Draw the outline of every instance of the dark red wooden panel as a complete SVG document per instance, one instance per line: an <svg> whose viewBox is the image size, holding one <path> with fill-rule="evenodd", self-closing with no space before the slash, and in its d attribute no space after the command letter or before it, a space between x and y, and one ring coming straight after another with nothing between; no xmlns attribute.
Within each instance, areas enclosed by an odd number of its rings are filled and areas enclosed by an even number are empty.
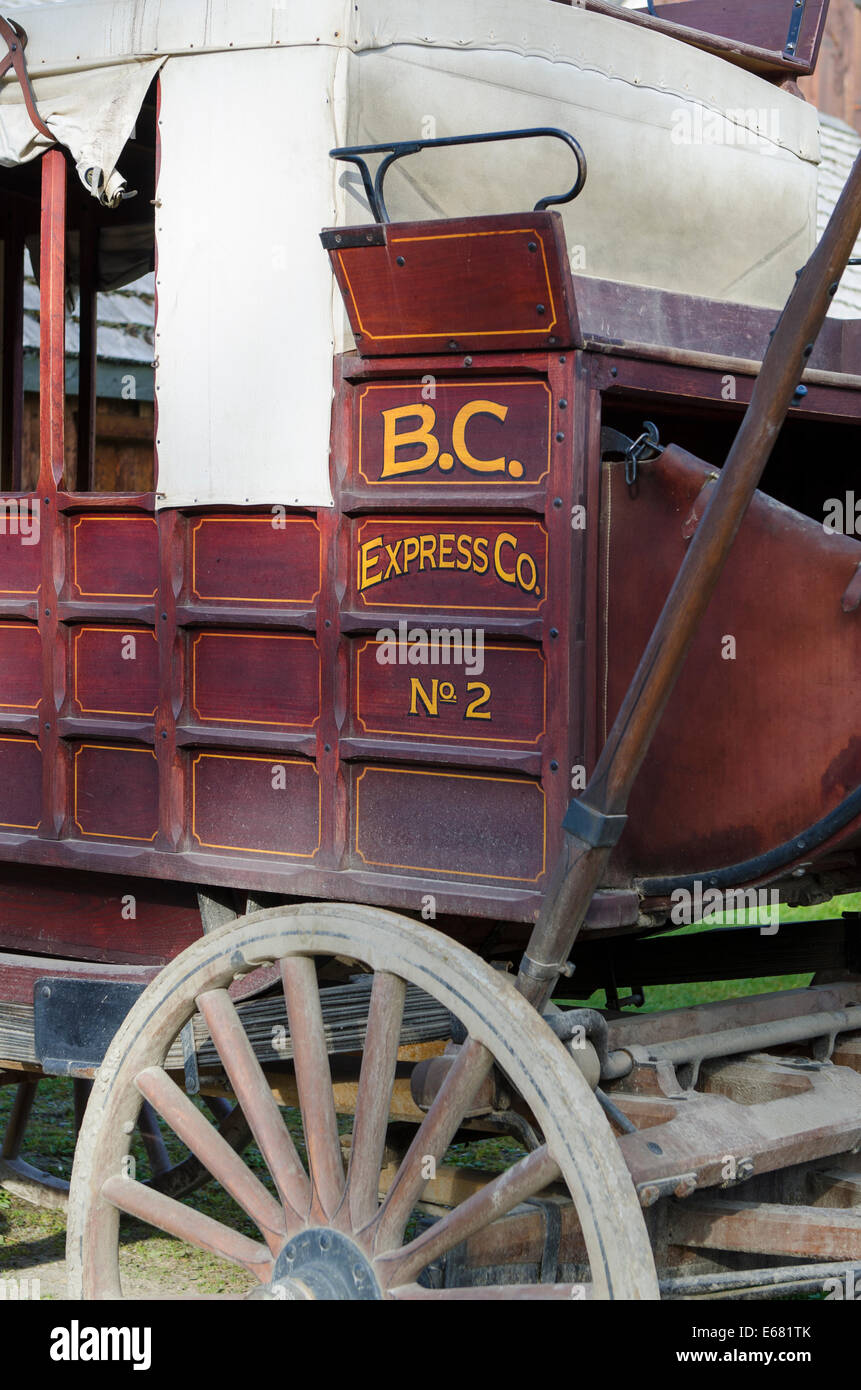
<svg viewBox="0 0 861 1390"><path fill-rule="evenodd" d="M534 883L544 874L546 818L544 793L539 783L499 775L435 772L367 765L353 775L353 843L359 864L400 871L492 879L512 883Z"/></svg>
<svg viewBox="0 0 861 1390"><path fill-rule="evenodd" d="M124 875L110 876L89 871L46 870L44 865L3 864L0 868L0 949L34 952L102 961L166 962L203 934L194 886Z"/></svg>
<svg viewBox="0 0 861 1390"><path fill-rule="evenodd" d="M147 516L118 516L94 514L76 517L71 521L72 532L71 549L72 594L74 598L121 599L153 599L158 586L158 533L155 519Z"/></svg>
<svg viewBox="0 0 861 1390"><path fill-rule="evenodd" d="M297 635L204 631L191 635L192 677L191 708L195 719L202 722L236 723L277 728L310 728L316 723L320 708L320 664L318 643L311 636Z"/></svg>
<svg viewBox="0 0 861 1390"><path fill-rule="evenodd" d="M321 799L319 778L314 763L286 758L203 752L192 757L192 793L191 826L194 844L205 848L277 855L294 858L312 858L320 847Z"/></svg>
<svg viewBox="0 0 861 1390"><path fill-rule="evenodd" d="M645 8L621 9L615 0L558 0L562 5L578 4L589 10L684 41L747 69L772 78L801 75L811 72L815 65L828 13L828 0L805 0L786 0L687 0L687 4L665 3L655 7L654 18ZM788 47L791 18L794 14L802 23L794 48Z"/></svg>
<svg viewBox="0 0 861 1390"><path fill-rule="evenodd" d="M364 735L392 735L401 738L428 738L529 747L537 745L546 729L546 675L544 658L538 648L486 643L481 674L463 664L411 665L410 653L422 655L420 646L408 644L409 630L405 627L406 641L398 643L396 651L372 639L358 639L353 650L355 731ZM397 662L380 664L379 656L397 655ZM444 628L438 655L448 650Z"/></svg>
<svg viewBox="0 0 861 1390"><path fill-rule="evenodd" d="M38 955L0 954L0 1000L4 1004L26 1004L32 1009L35 985L48 974L78 979L95 979L108 985L125 981L147 985L158 973L158 966L148 966L140 963L114 966L57 958L48 960Z"/></svg>
<svg viewBox="0 0 861 1390"><path fill-rule="evenodd" d="M20 623L0 623L0 709L25 712L37 710L41 697L41 641L38 629L35 625Z"/></svg>
<svg viewBox="0 0 861 1390"><path fill-rule="evenodd" d="M369 517L355 523L352 536L354 554L352 567L358 605L367 609L420 609L424 611L507 613L537 613L545 602L547 583L547 532L538 520L504 519L493 521L477 518L405 519Z"/></svg>
<svg viewBox="0 0 861 1390"><path fill-rule="evenodd" d="M36 595L40 589L41 563L39 542L41 528L38 497L7 501L6 509L0 508L0 596L22 598Z"/></svg>
<svg viewBox="0 0 861 1390"><path fill-rule="evenodd" d="M77 714L154 717L158 701L158 669L156 636L152 629L84 626L72 632L72 676L73 708Z"/></svg>
<svg viewBox="0 0 861 1390"><path fill-rule="evenodd" d="M262 516L209 516L191 519L191 599L201 602L253 602L284 605L309 605L314 601L321 587L321 555L319 530L315 521L307 517L283 516L279 514Z"/></svg>
<svg viewBox="0 0 861 1390"><path fill-rule="evenodd" d="M564 346L577 341L577 325L561 216L555 213L541 212L330 230L322 234L342 294L358 348L363 356ZM572 184L576 174L572 157Z"/></svg>
<svg viewBox="0 0 861 1390"><path fill-rule="evenodd" d="M860 613L846 614L840 600L861 558L858 540L837 533L758 492L753 500L632 791L627 827L610 864L616 882L632 877L698 874L743 862L799 837L799 857L812 858L803 832L830 812L861 783L861 746L857 716L861 671ZM598 724L601 736L612 721L705 507L713 470L687 455L669 452L643 468L635 499L628 493L621 464L605 466L602 549L609 562L600 569L607 582L597 607L606 617L606 630L599 638ZM649 565L631 568L631 558L649 536Z"/></svg>
<svg viewBox="0 0 861 1390"><path fill-rule="evenodd" d="M155 840L158 829L158 776L156 759L153 750L114 745L83 743L74 748L73 819L78 832L88 837L116 839L149 843Z"/></svg>
<svg viewBox="0 0 861 1390"><path fill-rule="evenodd" d="M0 734L0 830L38 830L41 818L41 793L42 763L41 752L35 739Z"/></svg>
<svg viewBox="0 0 861 1390"><path fill-rule="evenodd" d="M545 382L533 380L480 378L462 382L367 383L358 389L358 419L355 449L354 484L381 487L433 484L441 490L445 485L483 487L501 484L535 485L547 476L550 465L551 392Z"/></svg>
<svg viewBox="0 0 861 1390"><path fill-rule="evenodd" d="M756 0L755 5L748 0L683 0L683 3L663 4L656 7L656 18L675 25L683 25L708 34L732 40L782 56L809 72L814 68L825 25L829 0L806 0L800 29L792 52L785 52L793 13L799 9L799 0Z"/></svg>

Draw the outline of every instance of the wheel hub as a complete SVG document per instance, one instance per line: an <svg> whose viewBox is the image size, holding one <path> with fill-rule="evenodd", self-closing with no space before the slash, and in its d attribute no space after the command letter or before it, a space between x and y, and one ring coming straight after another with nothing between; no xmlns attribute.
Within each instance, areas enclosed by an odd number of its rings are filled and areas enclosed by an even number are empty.
<svg viewBox="0 0 861 1390"><path fill-rule="evenodd" d="M271 1283L257 1296L285 1300L372 1301L382 1299L382 1292L372 1266L360 1248L346 1236L328 1227L319 1227L304 1231L285 1244L277 1259Z"/></svg>

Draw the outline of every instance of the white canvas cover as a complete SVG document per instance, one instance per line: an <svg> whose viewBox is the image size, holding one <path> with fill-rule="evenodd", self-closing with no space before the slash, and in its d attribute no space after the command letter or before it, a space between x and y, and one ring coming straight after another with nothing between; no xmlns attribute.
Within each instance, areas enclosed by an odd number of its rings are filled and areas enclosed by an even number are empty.
<svg viewBox="0 0 861 1390"><path fill-rule="evenodd" d="M580 138L589 159L589 179L579 200L562 211L576 272L779 309L815 241L818 128L816 110L739 68L659 34L547 0L245 0L88 0L53 10L16 11L32 38L28 56L41 106L42 73L81 78L78 148L101 150L106 177L111 153L83 89L122 60L130 71L162 62L158 321L159 484L163 505L197 502L327 504L332 354L351 344L317 234L322 226L370 219L356 176L327 158L332 145L541 125L559 126ZM571 156L548 142L424 154L393 169L386 189L393 218L422 218L521 210L572 182Z"/></svg>
<svg viewBox="0 0 861 1390"><path fill-rule="evenodd" d="M122 150L132 132L147 90L164 60L158 58L127 61L89 70L82 70L37 77L33 84L39 114L58 142L70 151L83 184L110 207L119 203L127 184L116 167ZM41 156L52 143L34 127L25 108L21 84L14 78L6 78L0 86L0 165L14 166Z"/></svg>
<svg viewBox="0 0 861 1390"><path fill-rule="evenodd" d="M161 115L165 125L156 219L158 316L156 337L160 505L224 502L319 506L331 504L328 464L333 362L334 284L318 232L335 218L336 167L326 153L336 139L332 102L338 51L320 47L170 59L162 77ZM234 83L244 91L241 104L225 99Z"/></svg>

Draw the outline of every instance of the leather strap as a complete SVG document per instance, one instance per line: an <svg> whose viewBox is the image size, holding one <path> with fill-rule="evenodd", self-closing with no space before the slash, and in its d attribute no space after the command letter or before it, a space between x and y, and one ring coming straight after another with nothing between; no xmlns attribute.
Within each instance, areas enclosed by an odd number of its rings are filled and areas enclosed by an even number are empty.
<svg viewBox="0 0 861 1390"><path fill-rule="evenodd" d="M6 76L11 68L17 77L23 90L25 106L31 121L38 131L54 143L55 137L39 115L24 57L24 51L27 41L27 35L21 26L0 16L0 36L5 40L8 51L4 57L0 58L0 78Z"/></svg>

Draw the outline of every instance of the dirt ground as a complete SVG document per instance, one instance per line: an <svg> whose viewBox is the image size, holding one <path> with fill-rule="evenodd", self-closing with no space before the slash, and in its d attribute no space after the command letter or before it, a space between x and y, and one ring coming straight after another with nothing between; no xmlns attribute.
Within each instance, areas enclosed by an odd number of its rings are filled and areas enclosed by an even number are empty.
<svg viewBox="0 0 861 1390"><path fill-rule="evenodd" d="M124 1296L138 1300L205 1298L211 1299L240 1298L257 1282L240 1269L235 1269L163 1235L151 1232L134 1220L123 1222L121 1264ZM0 1191L0 1298L9 1299L32 1289L32 1281L39 1280L39 1299L62 1300L68 1297L65 1255L66 1222L63 1212L43 1211Z"/></svg>

